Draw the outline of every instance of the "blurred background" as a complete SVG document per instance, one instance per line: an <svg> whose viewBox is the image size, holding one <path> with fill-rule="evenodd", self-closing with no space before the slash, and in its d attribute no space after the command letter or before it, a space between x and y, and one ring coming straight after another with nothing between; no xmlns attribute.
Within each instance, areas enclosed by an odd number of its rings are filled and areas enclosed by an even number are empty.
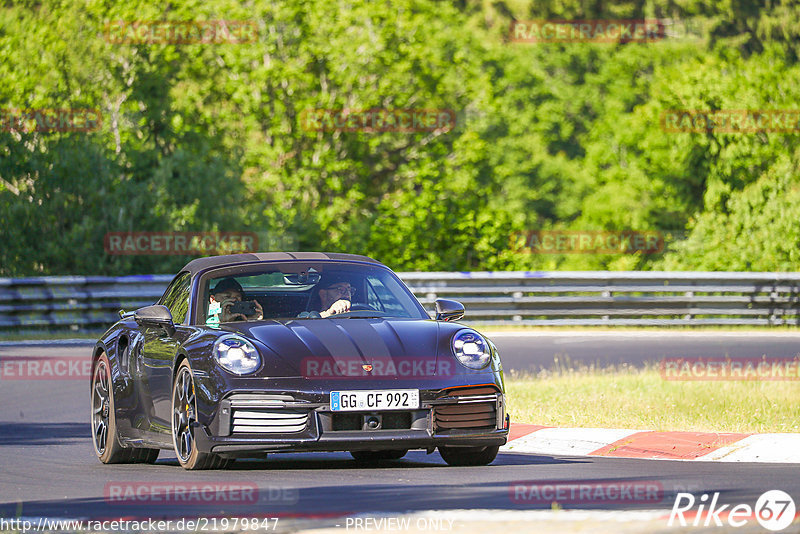
<svg viewBox="0 0 800 534"><path fill-rule="evenodd" d="M252 232L259 236L259 249L344 251L369 255L400 271L551 270L676 270L795 271L800 264L800 130L741 132L717 131L675 132L662 128L661 117L666 110L796 110L800 101L800 4L787 1L489 1L174 1L155 6L143 1L5 1L0 1L0 276L94 274L175 273L191 256L110 254L103 241L110 232ZM512 39L512 21L655 19L670 22L661 38L645 42L522 42ZM309 110L376 109L451 109L456 118L452 128L411 132L304 128L300 117ZM252 41L186 44L121 42L108 32L115 21L210 21L247 21L257 29ZM524 235L547 230L660 232L666 245L657 253L533 254ZM95 109L103 120L91 131L13 127L13 110Z"/></svg>

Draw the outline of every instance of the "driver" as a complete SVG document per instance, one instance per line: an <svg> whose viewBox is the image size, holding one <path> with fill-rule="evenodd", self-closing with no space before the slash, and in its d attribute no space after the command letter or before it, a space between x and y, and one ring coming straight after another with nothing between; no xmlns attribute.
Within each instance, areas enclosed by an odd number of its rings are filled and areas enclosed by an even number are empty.
<svg viewBox="0 0 800 534"><path fill-rule="evenodd" d="M263 309L256 299L249 302L254 303L255 312L249 316L242 313L232 313L231 308L236 302L242 302L244 293L242 287L235 278L229 277L218 282L214 288L210 291L210 298L208 318L205 324L212 325L217 325L221 322L256 320L261 320L263 317Z"/></svg>
<svg viewBox="0 0 800 534"><path fill-rule="evenodd" d="M321 303L321 309L320 316L323 318L333 315L349 311L351 306L351 301L356 292L356 288L350 284L348 280L339 280L341 281L330 282L318 291Z"/></svg>
<svg viewBox="0 0 800 534"><path fill-rule="evenodd" d="M356 289L345 276L333 274L334 275L322 275L322 280L318 283L316 291L319 299L319 309L301 313L300 318L315 317L326 318L338 314L344 313L350 310Z"/></svg>

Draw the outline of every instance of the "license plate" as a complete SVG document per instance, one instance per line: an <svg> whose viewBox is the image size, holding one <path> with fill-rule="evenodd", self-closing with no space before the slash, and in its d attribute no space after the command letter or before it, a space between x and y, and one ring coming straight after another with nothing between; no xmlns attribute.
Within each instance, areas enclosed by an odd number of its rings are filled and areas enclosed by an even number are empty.
<svg viewBox="0 0 800 534"><path fill-rule="evenodd" d="M331 391L331 411L397 410L406 409L419 409L419 390L363 390L359 391Z"/></svg>

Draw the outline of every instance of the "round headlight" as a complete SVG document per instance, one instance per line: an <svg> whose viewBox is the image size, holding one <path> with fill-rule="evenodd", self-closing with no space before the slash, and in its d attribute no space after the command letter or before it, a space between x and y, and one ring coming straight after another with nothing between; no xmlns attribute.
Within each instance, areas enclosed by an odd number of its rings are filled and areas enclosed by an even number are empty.
<svg viewBox="0 0 800 534"><path fill-rule="evenodd" d="M236 335L223 336L215 342L213 353L215 358L221 367L230 372L239 375L249 374L257 370L261 364L261 358L256 348L248 340Z"/></svg>
<svg viewBox="0 0 800 534"><path fill-rule="evenodd" d="M466 329L456 333L452 341L452 348L454 354L461 364L471 369L483 369L488 365L491 359L491 350L487 341L481 335L474 331Z"/></svg>

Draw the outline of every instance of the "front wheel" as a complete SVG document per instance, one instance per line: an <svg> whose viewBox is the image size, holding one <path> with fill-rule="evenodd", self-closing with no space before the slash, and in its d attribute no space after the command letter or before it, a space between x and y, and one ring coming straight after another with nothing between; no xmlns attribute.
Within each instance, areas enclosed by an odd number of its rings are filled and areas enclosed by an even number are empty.
<svg viewBox="0 0 800 534"><path fill-rule="evenodd" d="M440 446L439 451L441 456L448 465L455 466L478 466L487 465L494 461L499 451L499 446L475 447L452 447Z"/></svg>
<svg viewBox="0 0 800 534"><path fill-rule="evenodd" d="M197 448L194 433L194 425L197 411L196 404L195 390L192 372L188 363L185 359L180 365L174 381L172 399L172 436L175 453L181 466L188 470L217 469L224 469L230 464L232 460L222 458L216 454L200 452Z"/></svg>

